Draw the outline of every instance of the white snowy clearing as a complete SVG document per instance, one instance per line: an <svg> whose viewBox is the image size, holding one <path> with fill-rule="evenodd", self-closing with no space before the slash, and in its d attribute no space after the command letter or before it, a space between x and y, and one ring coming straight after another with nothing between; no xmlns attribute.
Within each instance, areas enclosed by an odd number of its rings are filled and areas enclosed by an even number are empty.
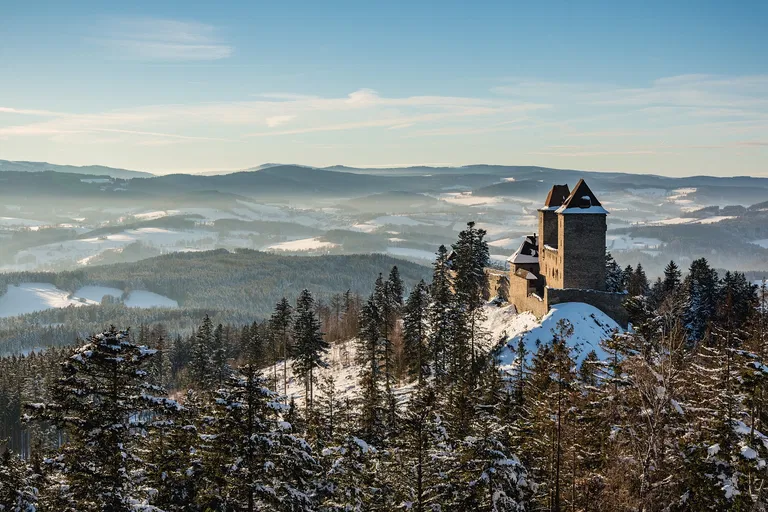
<svg viewBox="0 0 768 512"><path fill-rule="evenodd" d="M636 249L640 250L647 249L658 249L663 243L661 240L652 238L632 237L628 235L608 235L606 240L607 250L622 251Z"/></svg>
<svg viewBox="0 0 768 512"><path fill-rule="evenodd" d="M439 199L452 204L467 206L477 206L488 205L502 202L502 197L474 196L469 192L463 192L461 193L450 193L442 195Z"/></svg>
<svg viewBox="0 0 768 512"><path fill-rule="evenodd" d="M316 237L314 238L308 238L284 242L271 245L267 247L268 250L277 251L314 251L338 247L338 244L320 240L320 239Z"/></svg>
<svg viewBox="0 0 768 512"><path fill-rule="evenodd" d="M501 370L512 368L518 343L522 339L529 355L536 352L537 344L549 342L557 330L559 320L567 320L573 327L573 333L568 342L577 351L576 360L581 362L590 351L594 350L600 360L608 356L600 346L600 341L610 338L616 332L623 332L622 328L612 319L595 307L584 303L565 303L552 306L549 312L539 321L529 312L515 314L513 306L487 309L488 322L487 327L491 334L491 341L501 343L501 339L506 339L506 346L499 355Z"/></svg>
<svg viewBox="0 0 768 512"><path fill-rule="evenodd" d="M570 344L579 350L578 361L582 360L593 348L601 359L607 356L598 346L602 339L610 338L613 332L622 330L615 322L597 308L583 303L564 303L552 307L551 311L539 321L529 312L517 314L513 306L498 307L487 306L485 328L489 335L489 348L503 345L499 355L500 369L508 371L514 368L518 341L523 338L529 356L537 351L537 341L550 341L560 319L567 319L573 326L573 335L570 339ZM333 344L326 358L329 367L317 370L318 382L331 373L334 377L337 391L343 398L356 396L359 366L355 364L356 340L349 341ZM290 358L287 362L287 396L294 399L299 406L304 404L304 383L293 375L292 362ZM281 360L277 365L266 368L263 375L268 378L278 377L278 392L282 395L284 366ZM394 390L399 402L406 400L413 388L415 383L402 383Z"/></svg>
<svg viewBox="0 0 768 512"><path fill-rule="evenodd" d="M93 305L99 304L104 296L109 295L119 298L124 294L120 289L97 286L86 286L79 289L73 295L49 283L22 283L18 285L9 285L6 293L0 297L0 319L54 308L63 308L71 306ZM148 291L133 290L124 301L126 306L140 308L163 307L174 308L178 307L178 303L170 298Z"/></svg>
<svg viewBox="0 0 768 512"><path fill-rule="evenodd" d="M760 246L760 247L768 249L768 239L763 239L759 240L755 240L750 243L754 244Z"/></svg>
<svg viewBox="0 0 768 512"><path fill-rule="evenodd" d="M15 271L22 271L41 266L52 265L62 262L75 261L82 265L87 265L95 257L107 251L121 250L134 242L141 242L149 246L172 250L178 250L185 247L199 248L204 244L212 247L217 240L215 233L199 230L182 231L155 227L145 227L137 229L129 229L122 232L93 238L80 239L42 245L23 250L16 254L16 265L6 265L2 270Z"/></svg>

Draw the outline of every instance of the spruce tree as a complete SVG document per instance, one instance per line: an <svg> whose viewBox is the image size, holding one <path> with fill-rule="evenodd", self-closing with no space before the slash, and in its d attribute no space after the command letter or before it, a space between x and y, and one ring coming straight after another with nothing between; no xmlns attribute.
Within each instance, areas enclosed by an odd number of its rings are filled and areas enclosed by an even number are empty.
<svg viewBox="0 0 768 512"><path fill-rule="evenodd" d="M313 387L315 380L314 369L319 368L324 368L328 365L323 359L329 348L328 343L323 339L323 335L320 331L320 325L314 310L314 301L309 291L304 289L297 300L292 334L294 345L293 353L294 359L292 366L294 373L305 382L305 403L307 409L311 409L313 401Z"/></svg>
<svg viewBox="0 0 768 512"><path fill-rule="evenodd" d="M196 334L189 369L191 381L200 387L206 388L213 383L213 376L211 358L211 354L213 347L213 325L210 317L206 314L202 323L199 327Z"/></svg>
<svg viewBox="0 0 768 512"><path fill-rule="evenodd" d="M612 256L610 252L606 252L606 291L613 292L621 292L625 289L623 285L624 281L624 274L621 268Z"/></svg>
<svg viewBox="0 0 768 512"><path fill-rule="evenodd" d="M287 362L288 356L291 351L291 342L290 337L292 322L292 308L287 300L284 296L276 305L269 324L273 335L274 346L280 350L280 356L283 361L283 383L282 390L283 396L287 396ZM275 366L275 372L277 365L277 356L273 362Z"/></svg>
<svg viewBox="0 0 768 512"><path fill-rule="evenodd" d="M141 435L154 414L161 413L165 409L176 410L179 404L162 396L163 390L148 383L147 364L156 351L133 343L127 331L118 331L113 327L108 331L95 335L62 365L63 377L52 387L50 404L29 404L34 419L50 423L66 434L67 441L60 449L60 456L51 460L60 475L68 497L78 510L89 511L106 510L121 511L133 510L136 504L146 503L147 493L140 483L146 468L138 447Z"/></svg>
<svg viewBox="0 0 768 512"><path fill-rule="evenodd" d="M377 442L383 438L383 424L384 420L382 412L381 368L379 356L380 334L379 328L381 324L378 308L373 295L361 309L359 322L360 323L355 362L359 365L358 383L361 389L360 394L360 409L359 431L358 435L368 442Z"/></svg>
<svg viewBox="0 0 768 512"><path fill-rule="evenodd" d="M453 334L455 320L453 304L454 300L452 279L446 246L441 245L438 250L436 260L433 266L433 277L430 289L431 302L429 310L429 321L430 327L429 346L434 369L435 378L442 382L445 378L447 373L447 353L449 344Z"/></svg>
<svg viewBox="0 0 768 512"><path fill-rule="evenodd" d="M403 310L403 332L404 356L407 363L407 374L412 379L417 379L421 382L429 374L430 362L430 356L427 336L429 327L428 320L429 296L428 287L422 279L410 294Z"/></svg>
<svg viewBox="0 0 768 512"><path fill-rule="evenodd" d="M0 456L0 510L18 512L36 512L38 503L38 493L35 476L30 466L10 450L6 449Z"/></svg>

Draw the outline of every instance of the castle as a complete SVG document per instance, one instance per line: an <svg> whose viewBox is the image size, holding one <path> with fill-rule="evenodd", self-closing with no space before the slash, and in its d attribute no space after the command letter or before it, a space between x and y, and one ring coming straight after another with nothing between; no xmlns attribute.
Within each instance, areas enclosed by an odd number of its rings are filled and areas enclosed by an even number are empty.
<svg viewBox="0 0 768 512"><path fill-rule="evenodd" d="M607 212L582 178L572 191L565 185L554 185L547 196L544 206L538 209L538 234L526 236L517 251L508 259L509 270L486 269L489 297L497 296L515 306L518 311L532 311L538 318L547 313L552 305L567 302L582 302L597 307L622 325L627 324L627 314L622 305L625 295L606 291L606 250Z"/></svg>

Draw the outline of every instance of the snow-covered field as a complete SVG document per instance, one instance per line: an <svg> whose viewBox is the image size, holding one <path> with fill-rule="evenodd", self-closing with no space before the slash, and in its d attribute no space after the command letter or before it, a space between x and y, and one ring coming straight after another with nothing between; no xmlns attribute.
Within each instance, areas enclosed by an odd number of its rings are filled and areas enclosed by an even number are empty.
<svg viewBox="0 0 768 512"><path fill-rule="evenodd" d="M274 251L316 251L338 247L338 244L320 240L321 239L314 237L316 238L308 238L284 242L268 246L267 249Z"/></svg>
<svg viewBox="0 0 768 512"><path fill-rule="evenodd" d="M53 308L62 308L70 306L79 306L87 304L95 304L96 302L85 299L82 301L69 297L67 292L60 290L50 283L23 283L18 286L10 285L7 291L0 299L0 318L4 318Z"/></svg>
<svg viewBox="0 0 768 512"><path fill-rule="evenodd" d="M470 193L463 192L461 193L451 193L445 194L439 198L449 203L464 206L482 206L500 203L503 199L499 197L493 197L475 196Z"/></svg>
<svg viewBox="0 0 768 512"><path fill-rule="evenodd" d="M87 265L95 257L106 251L115 250L121 250L126 246L136 242L141 242L149 246L178 250L184 247L192 246L198 248L201 243L207 240L211 246L216 242L217 234L201 230L194 230L184 231L150 227L131 229L122 232L99 237L67 241L42 245L21 251L16 256L17 264L4 267L2 271L25 270L52 265L62 262L71 262L75 261L82 265Z"/></svg>
<svg viewBox="0 0 768 512"><path fill-rule="evenodd" d="M632 237L628 235L607 235L606 245L608 250L619 251L623 251L635 249L643 250L644 249L655 249L661 246L664 243L660 240L652 238Z"/></svg>
<svg viewBox="0 0 768 512"><path fill-rule="evenodd" d="M387 253L394 256L413 259L432 261L436 258L436 254L433 252L417 249L401 247L387 247Z"/></svg>
<svg viewBox="0 0 768 512"><path fill-rule="evenodd" d="M760 246L760 247L768 249L768 239L763 239L759 240L755 240L750 243L754 244Z"/></svg>
<svg viewBox="0 0 768 512"><path fill-rule="evenodd" d="M124 294L120 289L97 286L86 286L79 289L72 295L49 283L23 283L17 286L10 284L6 293L0 297L0 319L54 308L99 304L104 296L109 295L119 298ZM174 308L179 306L177 302L167 297L144 290L133 290L124 301L126 306L139 308L162 307Z"/></svg>
<svg viewBox="0 0 768 512"><path fill-rule="evenodd" d="M46 225L46 223L40 221L29 219L10 217L0 217L0 226L7 227L38 227Z"/></svg>

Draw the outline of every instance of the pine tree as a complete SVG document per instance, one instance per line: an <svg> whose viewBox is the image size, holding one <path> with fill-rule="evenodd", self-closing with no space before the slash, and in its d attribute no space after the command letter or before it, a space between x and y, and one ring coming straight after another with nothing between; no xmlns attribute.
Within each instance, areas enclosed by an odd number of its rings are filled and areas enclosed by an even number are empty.
<svg viewBox="0 0 768 512"><path fill-rule="evenodd" d="M685 325L689 332L689 339L695 342L703 340L710 323L715 317L720 292L718 276L715 270L710 267L705 258L693 260L684 284L687 294L687 303L684 315Z"/></svg>
<svg viewBox="0 0 768 512"><path fill-rule="evenodd" d="M212 382L212 373L211 354L214 342L213 337L213 325L209 316L205 315L203 322L198 329L195 338L189 370L191 379L193 383L204 388L208 387Z"/></svg>
<svg viewBox="0 0 768 512"><path fill-rule="evenodd" d="M287 300L284 296L276 305L270 321L270 329L272 332L274 341L276 342L275 347L280 347L283 364L283 396L287 396L287 362L288 356L291 351L291 345L290 334L292 323L292 308ZM277 365L277 356L273 361L276 372Z"/></svg>
<svg viewBox="0 0 768 512"><path fill-rule="evenodd" d="M360 310L360 324L355 363L359 365L358 383L361 389L360 396L360 407L359 436L369 442L381 441L383 435L382 392L380 384L381 372L379 357L380 332L379 328L381 324L378 308L373 295Z"/></svg>
<svg viewBox="0 0 768 512"><path fill-rule="evenodd" d="M625 290L624 285L624 274L621 268L614 259L610 252L606 252L606 291L613 292L621 292Z"/></svg>
<svg viewBox="0 0 768 512"><path fill-rule="evenodd" d="M318 386L319 395L316 398L316 406L315 415L316 419L317 443L321 448L338 442L342 434L349 426L345 424L343 417L343 411L344 405L339 394L336 379L333 373L328 373L322 377Z"/></svg>
<svg viewBox="0 0 768 512"><path fill-rule="evenodd" d="M7 448L0 456L0 510L18 512L36 512L38 500L34 473L27 463L14 454Z"/></svg>
<svg viewBox="0 0 768 512"><path fill-rule="evenodd" d="M629 278L629 292L630 296L642 296L647 295L649 289L649 285L647 277L640 263L639 263Z"/></svg>
<svg viewBox="0 0 768 512"><path fill-rule="evenodd" d="M666 296L669 296L678 292L682 284L681 278L682 274L679 268L673 260L671 260L664 269L663 290Z"/></svg>
<svg viewBox="0 0 768 512"><path fill-rule="evenodd" d="M324 357L329 348L328 343L323 339L323 335L320 331L320 325L313 308L314 302L309 291L304 289L297 300L295 312L295 320L293 325L294 357L292 368L295 374L305 382L305 401L307 409L311 409L313 401L313 386L315 381L314 372L315 368L323 368L327 366Z"/></svg>
<svg viewBox="0 0 768 512"><path fill-rule="evenodd" d="M149 442L146 455L148 466L149 486L155 490L151 504L167 512L179 512L196 510L202 475L201 447L198 424L205 411L200 398L193 390L186 393L183 405L174 410L169 411L152 419L149 425Z"/></svg>
<svg viewBox="0 0 768 512"><path fill-rule="evenodd" d="M210 377L215 386L221 386L225 381L230 371L227 359L227 350L228 340L225 335L225 331L222 324L218 324L213 333L210 357L210 364L212 373Z"/></svg>
<svg viewBox="0 0 768 512"><path fill-rule="evenodd" d="M379 476L377 469L378 465L379 453L376 448L360 438L351 435L346 437L341 444L326 448L323 452L323 463L325 470L326 491L322 504L321 510L331 512L354 512L385 511L392 509L386 507L386 494L383 489L384 485Z"/></svg>
<svg viewBox="0 0 768 512"><path fill-rule="evenodd" d="M484 291L487 286L487 280L484 270L488 265L490 260L488 245L484 238L486 232L482 229L475 229L475 222L469 222L466 229L460 232L457 242L452 245L455 257L452 269L455 273L455 287L457 298L456 302L461 313L461 320L466 332L471 376L475 371L478 357L477 350L481 343L483 334L481 327L484 317L482 308ZM453 347L459 351L454 357L454 361L458 363L462 355L461 340L457 340L459 346Z"/></svg>
<svg viewBox="0 0 768 512"><path fill-rule="evenodd" d="M533 362L526 400L531 410L530 435L525 439L524 450L524 460L528 463L536 481L541 482L536 494L536 500L551 511L560 511L565 509L565 463L568 458L568 449L569 431L572 427L572 409L574 384L577 380L572 349L567 343L573 332L573 326L566 321L560 321L551 341L540 346L533 358Z"/></svg>
<svg viewBox="0 0 768 512"><path fill-rule="evenodd" d="M430 359L427 336L429 327L428 322L429 292L426 284L422 279L412 291L403 310L403 330L404 356L407 363L407 374L412 379L417 379L421 382L429 373Z"/></svg>
<svg viewBox="0 0 768 512"><path fill-rule="evenodd" d="M382 368L381 376L383 380L385 407L387 412L386 421L390 429L394 428L396 415L396 403L394 398L395 376L394 346L392 340L392 335L394 328L396 311L398 307L394 299L389 280L385 281L380 273L375 283L374 298L380 321L380 339L378 347L379 354L378 361Z"/></svg>
<svg viewBox="0 0 768 512"><path fill-rule="evenodd" d="M634 274L634 270L631 265L627 265L624 270L622 280L623 290L625 290L629 293L631 293L630 290L631 279Z"/></svg>
<svg viewBox="0 0 768 512"><path fill-rule="evenodd" d="M475 406L477 410L470 435L466 436L458 446L460 463L454 475L462 484L455 503L460 510L474 510L500 512L526 510L529 495L527 470L509 448L504 423L499 416L504 391L498 368L494 362L484 373L480 396L476 399Z"/></svg>
<svg viewBox="0 0 768 512"><path fill-rule="evenodd" d="M138 438L153 414L178 407L176 402L154 394L162 394L162 390L149 384L146 366L156 351L132 343L127 331L112 329L91 337L88 343L79 348L62 366L63 377L51 389L52 401L47 404L31 404L30 408L36 420L49 422L66 433L68 441L60 448L60 456L52 460L63 481L70 499L79 510L132 510L136 503L146 502L145 490L139 484L146 466L137 449Z"/></svg>
<svg viewBox="0 0 768 512"><path fill-rule="evenodd" d="M433 277L430 289L430 295L432 300L429 310L430 335L429 342L435 377L440 381L444 380L447 373L447 354L448 346L453 335L454 326L453 305L454 300L447 248L441 244L438 250L436 260L433 267Z"/></svg>

